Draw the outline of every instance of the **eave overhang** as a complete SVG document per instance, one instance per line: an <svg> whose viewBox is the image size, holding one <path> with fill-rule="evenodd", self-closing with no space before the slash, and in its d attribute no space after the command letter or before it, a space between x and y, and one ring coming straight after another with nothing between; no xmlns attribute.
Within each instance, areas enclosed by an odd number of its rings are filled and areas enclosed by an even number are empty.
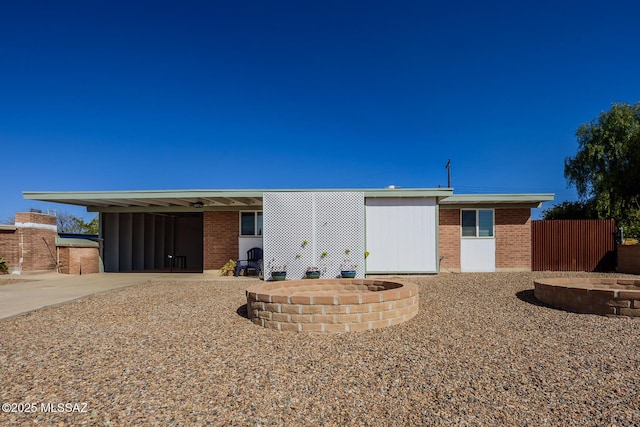
<svg viewBox="0 0 640 427"><path fill-rule="evenodd" d="M440 201L440 209L481 208L540 208L543 202L554 201L554 194L547 193L545 194L463 194L455 195L445 198Z"/></svg>

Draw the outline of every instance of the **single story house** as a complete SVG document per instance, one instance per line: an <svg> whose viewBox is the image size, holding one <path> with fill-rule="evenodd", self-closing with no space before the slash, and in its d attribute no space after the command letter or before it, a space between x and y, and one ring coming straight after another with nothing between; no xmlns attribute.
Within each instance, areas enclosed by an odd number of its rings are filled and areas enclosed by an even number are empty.
<svg viewBox="0 0 640 427"><path fill-rule="evenodd" d="M388 188L379 189L237 190L114 191L90 192L23 192L24 199L85 206L89 212L99 212L101 246L100 256L105 272L152 271L182 271L205 272L218 269L230 259L244 259L248 250L255 247L263 248L265 277L269 278L269 270L276 265L286 265L289 278L301 278L308 267L319 267L324 277L337 277L342 266L348 264L356 269L358 278L368 274L406 274L437 273L441 271L481 272L531 270L531 209L553 199L553 194L455 194L451 188Z"/></svg>

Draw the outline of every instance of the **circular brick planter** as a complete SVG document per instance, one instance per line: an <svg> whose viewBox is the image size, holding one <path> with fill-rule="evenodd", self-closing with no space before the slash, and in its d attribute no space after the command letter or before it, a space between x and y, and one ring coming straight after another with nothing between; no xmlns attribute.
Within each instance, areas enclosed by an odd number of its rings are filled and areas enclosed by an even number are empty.
<svg viewBox="0 0 640 427"><path fill-rule="evenodd" d="M384 280L362 279L317 279L315 280L300 280L281 282L266 282L249 287L246 291L248 315L252 322L267 328L301 332L317 332L321 333L358 331L391 326L404 322L415 316L418 311L418 288L415 284Z"/></svg>
<svg viewBox="0 0 640 427"><path fill-rule="evenodd" d="M587 278L551 278L534 280L534 295L539 300L554 307L574 312L614 316L625 316L640 317L640 280L627 279Z"/></svg>

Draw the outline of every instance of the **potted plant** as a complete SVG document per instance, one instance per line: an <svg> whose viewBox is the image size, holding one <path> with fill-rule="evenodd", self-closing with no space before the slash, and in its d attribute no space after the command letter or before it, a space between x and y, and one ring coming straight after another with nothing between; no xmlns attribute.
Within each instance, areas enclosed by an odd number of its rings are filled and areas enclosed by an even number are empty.
<svg viewBox="0 0 640 427"><path fill-rule="evenodd" d="M221 267L220 271L220 275L223 276L231 276L235 274L235 270L237 265L236 261L232 259L231 259Z"/></svg>
<svg viewBox="0 0 640 427"><path fill-rule="evenodd" d="M307 268L306 273L306 278L309 279L319 279L321 274L320 268L313 266Z"/></svg>
<svg viewBox="0 0 640 427"><path fill-rule="evenodd" d="M355 278L356 274L357 265L349 264L343 264L341 267L341 277L344 278Z"/></svg>
<svg viewBox="0 0 640 427"><path fill-rule="evenodd" d="M269 263L269 268L271 277L273 281L284 281L286 278L287 267L286 264L282 265L276 264L273 258Z"/></svg>
<svg viewBox="0 0 640 427"><path fill-rule="evenodd" d="M350 259L348 257L351 251L350 249L345 249L345 253L346 257L343 262L341 266L341 277L344 278L355 278L356 274L357 265L351 263Z"/></svg>
<svg viewBox="0 0 640 427"><path fill-rule="evenodd" d="M286 278L286 270L279 269L277 270L271 271L271 277L273 281L284 281Z"/></svg>

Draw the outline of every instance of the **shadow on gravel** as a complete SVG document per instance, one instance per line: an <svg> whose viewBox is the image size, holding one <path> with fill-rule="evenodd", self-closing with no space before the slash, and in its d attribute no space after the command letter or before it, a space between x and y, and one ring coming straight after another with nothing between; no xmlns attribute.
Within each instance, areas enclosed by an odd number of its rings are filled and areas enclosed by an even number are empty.
<svg viewBox="0 0 640 427"><path fill-rule="evenodd" d="M545 304L537 299L534 294L534 290L532 288L531 290L527 290L521 291L516 293L516 297L522 301L525 302L541 307L550 307L546 304Z"/></svg>
<svg viewBox="0 0 640 427"><path fill-rule="evenodd" d="M245 318L248 319L248 313L247 304L245 304L241 306L236 310L236 313L240 316Z"/></svg>

